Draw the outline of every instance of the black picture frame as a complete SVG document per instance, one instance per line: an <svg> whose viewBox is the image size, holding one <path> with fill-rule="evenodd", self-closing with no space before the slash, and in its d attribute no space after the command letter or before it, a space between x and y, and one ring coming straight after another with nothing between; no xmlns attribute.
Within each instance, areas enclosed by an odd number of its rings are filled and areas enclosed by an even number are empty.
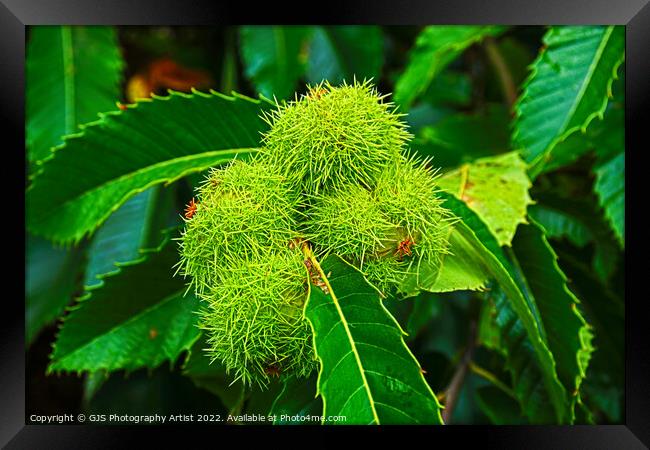
<svg viewBox="0 0 650 450"><path fill-rule="evenodd" d="M644 249L645 225L642 213L635 211L635 204L645 205L641 156L649 147L646 121L649 92L650 7L647 0L582 0L569 2L562 0L460 0L442 1L420 0L400 3L385 0L315 3L311 6L280 6L277 2L227 3L206 0L181 2L146 0L134 1L112 0L2 0L0 6L0 93L0 118L6 126L2 170L5 198L5 223L4 248L13 252L5 255L5 279L15 290L5 291L3 308L4 326L0 327L0 445L10 448L92 448L125 447L139 434L152 446L160 439L168 446L175 441L187 444L187 437L205 433L216 443L216 432L193 426L174 427L116 426L62 425L25 425L25 354L24 321L24 259L25 249L16 236L25 236L24 218L25 164L24 105L25 30L27 25L62 24L133 25L205 25L270 23L320 23L403 25L428 24L501 24L524 25L576 24L617 24L626 26L626 233L630 242L626 251L626 349L625 424L601 426L529 426L485 427L465 426L410 428L408 433L423 433L430 445L462 444L469 439L479 439L480 444L502 448L648 448L650 439L650 349L640 280L644 280L645 264L634 264ZM312 434L319 428L307 427L267 427L274 437L284 441L289 433ZM354 432L366 431L381 438L396 429L383 427L380 432L355 427ZM248 433L250 427L227 427L232 434Z"/></svg>

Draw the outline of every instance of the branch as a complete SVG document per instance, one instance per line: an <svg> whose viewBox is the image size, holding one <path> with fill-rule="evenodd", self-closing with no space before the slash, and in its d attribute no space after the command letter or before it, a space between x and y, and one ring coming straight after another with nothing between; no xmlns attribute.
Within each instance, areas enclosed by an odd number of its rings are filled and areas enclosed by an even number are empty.
<svg viewBox="0 0 650 450"><path fill-rule="evenodd" d="M517 89L515 85L511 74L496 43L496 40L492 37L486 37L484 40L484 47L490 62L495 70L501 84L502 91L510 109L511 110L517 99Z"/></svg>
<svg viewBox="0 0 650 450"><path fill-rule="evenodd" d="M450 383L445 393L445 408L442 412L442 416L444 424L448 424L456 404L466 375L473 356L473 353L476 345L477 329L477 324L474 319L470 324L470 330L467 347L454 374Z"/></svg>

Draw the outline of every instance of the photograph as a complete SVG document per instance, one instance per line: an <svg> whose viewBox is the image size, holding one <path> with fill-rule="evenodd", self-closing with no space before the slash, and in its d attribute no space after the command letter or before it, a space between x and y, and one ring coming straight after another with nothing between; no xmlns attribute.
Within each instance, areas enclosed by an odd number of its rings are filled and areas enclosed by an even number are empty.
<svg viewBox="0 0 650 450"><path fill-rule="evenodd" d="M448 425L622 425L626 423L625 181L626 25L438 25L25 25L24 83L25 179L25 423L29 425Z"/></svg>

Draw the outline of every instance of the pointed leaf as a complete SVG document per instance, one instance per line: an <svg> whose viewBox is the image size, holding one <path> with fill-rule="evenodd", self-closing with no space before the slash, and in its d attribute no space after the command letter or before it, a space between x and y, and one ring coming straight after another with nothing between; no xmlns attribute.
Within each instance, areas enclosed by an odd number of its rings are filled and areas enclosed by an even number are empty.
<svg viewBox="0 0 650 450"><path fill-rule="evenodd" d="M325 259L321 268L312 255L308 255L326 288L327 292L313 285L305 309L305 315L313 328L315 349L321 365L318 381L318 391L323 399L323 415L346 415L346 424L383 424L414 423L441 424L440 407L435 396L423 378L420 366L403 341L403 332L395 320L382 305L378 292L367 283L360 272L333 254Z"/></svg>
<svg viewBox="0 0 650 450"><path fill-rule="evenodd" d="M514 123L513 140L515 147L520 148L524 158L531 166L531 177L540 172L551 152L556 145L578 130L584 130L596 116L602 119L617 71L624 58L625 35L623 26L552 26L543 38L544 46L532 67L532 72L524 84L523 91L515 107L516 117Z"/></svg>
<svg viewBox="0 0 650 450"><path fill-rule="evenodd" d="M594 326L594 347L596 348L589 366L588 375L584 381L581 390L585 394L584 399L594 411L599 409L613 422L622 422L621 411L624 411L625 363L625 307L622 289L614 291L600 283L591 267L579 260L572 254L561 252L560 257L562 267L571 281L571 287L582 299L582 305L590 324Z"/></svg>
<svg viewBox="0 0 650 450"><path fill-rule="evenodd" d="M557 143L549 152L543 165L539 167L539 171L530 174L533 179L542 173L546 173L574 163L585 154L595 150L599 160L605 160L624 149L624 101L615 94L614 99L610 100L608 104L602 120L592 120L586 129L571 134L564 140ZM620 70L619 79L613 83L612 90L619 91L624 80L624 64Z"/></svg>
<svg viewBox="0 0 650 450"><path fill-rule="evenodd" d="M241 96L229 97L216 93L207 94L196 92L192 95L172 92L170 96L144 99L122 111L109 112L101 115L101 119L85 126L81 132L66 139L43 164L27 192L27 223L30 230L57 242L79 241L84 235L92 232L129 198L153 185L172 182L184 176L253 152L259 144L259 133L265 126L258 114L270 103L249 99Z"/></svg>
<svg viewBox="0 0 650 450"><path fill-rule="evenodd" d="M586 322L578 308L579 301L567 286L567 279L558 264L556 255L546 239L542 228L533 221L531 224L520 228L513 242L513 249L518 258L519 265L538 306L547 335L549 348L553 354L557 365L558 376L575 402L582 382L586 376L587 369L593 348L591 344L593 337L590 326Z"/></svg>
<svg viewBox="0 0 650 450"><path fill-rule="evenodd" d="M499 245L485 224L466 204L449 194L442 192L438 194L447 201L443 204L462 220L455 227L481 256L485 265L504 293L503 303L508 307L500 309L508 315L502 326L517 324L514 329L510 328L507 334L516 332L512 342L528 349L524 361L526 370L531 367L540 373L541 382L535 388L544 387L554 411L554 417L557 422L564 423L570 420L569 407L566 392L558 377L555 360L549 349L540 315L534 300L523 283L520 274L506 257ZM544 422L550 417L545 414ZM524 355L520 351L517 356Z"/></svg>
<svg viewBox="0 0 650 450"><path fill-rule="evenodd" d="M614 235L605 219L599 213L595 199L580 200L546 193L537 195L538 204L532 206L529 212L531 217L541 224L544 228L548 237L559 238L566 236L574 245L580 247L589 242L593 242L594 250L592 265L595 272L603 283L607 283L617 265L618 260L621 256L621 251Z"/></svg>
<svg viewBox="0 0 650 450"><path fill-rule="evenodd" d="M406 108L421 94L425 91L433 79L450 63L468 47L487 36L495 36L504 31L504 27L492 26L437 26L427 26L417 37L415 46L410 52L408 65L396 83L394 97L396 102Z"/></svg>
<svg viewBox="0 0 650 450"><path fill-rule="evenodd" d="M442 256L439 269L425 263L420 264L418 273L405 278L400 287L400 291L407 296L415 295L421 290L432 292L451 292L459 290L483 290L490 276L490 272L485 266L480 255L472 244L467 241L455 228L449 235L449 253Z"/></svg>
<svg viewBox="0 0 650 450"><path fill-rule="evenodd" d="M62 136L76 132L78 124L95 120L99 111L113 110L120 97L120 84L124 63L121 56L115 29L107 26L39 26L31 28L26 61L26 137L29 162L36 162L48 158L51 148L62 143Z"/></svg>
<svg viewBox="0 0 650 450"><path fill-rule="evenodd" d="M520 223L526 223L525 217L528 205L532 203L528 190L531 185L526 173L526 164L522 161L517 152L511 152L506 154L477 160L470 164L465 164L458 169L450 172L439 178L437 182L438 186L466 202L469 207L473 209L486 224L501 246L510 244L517 228Z"/></svg>
<svg viewBox="0 0 650 450"><path fill-rule="evenodd" d="M306 58L305 48L312 31L312 27L292 26L243 26L240 28L241 50L242 57L245 67L245 74L253 83L257 91L269 98L285 99L293 95L298 81L304 73Z"/></svg>
<svg viewBox="0 0 650 450"><path fill-rule="evenodd" d="M488 296L487 313L483 316L489 319L498 333L498 339L485 340L484 345L497 351L505 358L504 368L510 373L512 381L512 389L520 405L523 413L532 424L553 424L558 422L557 408L554 404L552 394L545 386L545 373L542 367L535 363L538 359L533 346L521 321L518 317L511 303L500 286L494 286ZM568 418L568 405L564 400L562 409ZM566 395L566 391L561 388L562 396Z"/></svg>
<svg viewBox="0 0 650 450"><path fill-rule="evenodd" d="M422 102L434 106L442 106L444 105L456 107L470 107L472 100L472 82L469 74L463 72L446 69L433 79L427 90L422 95Z"/></svg>
<svg viewBox="0 0 650 450"><path fill-rule="evenodd" d="M121 266L121 271L104 278L102 285L89 289L65 318L56 342L48 371L52 372L61 371L133 370L144 367L155 368L167 359L173 363L184 350L189 350L200 334L196 325L197 319L198 300L192 295L182 297L187 287L180 277L173 277L173 267L178 258L176 246L167 244L161 251L150 250L139 260Z"/></svg>
<svg viewBox="0 0 650 450"><path fill-rule="evenodd" d="M593 240L593 234L587 225L580 220L580 218L575 216L566 211L560 210L544 204L536 204L529 207L529 216L544 227L547 236L555 238L566 238L578 247L583 247L589 242Z"/></svg>
<svg viewBox="0 0 650 450"><path fill-rule="evenodd" d="M324 26L316 27L310 45L306 75L309 82L316 83L327 80L334 84L338 84L344 81L350 82L355 78L359 80L374 78L378 80L383 62L383 42L381 29L377 26L347 26Z"/></svg>

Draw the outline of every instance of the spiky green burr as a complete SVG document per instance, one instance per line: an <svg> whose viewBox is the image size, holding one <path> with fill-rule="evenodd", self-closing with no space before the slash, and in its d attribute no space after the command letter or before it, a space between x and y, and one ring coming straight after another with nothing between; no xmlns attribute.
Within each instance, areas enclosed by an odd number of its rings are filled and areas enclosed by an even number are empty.
<svg viewBox="0 0 650 450"><path fill-rule="evenodd" d="M427 162L404 157L404 147L410 136L398 113L367 82L335 87L327 83L310 88L306 96L281 106L266 118L272 128L263 136L264 147L250 162L236 161L224 168L213 170L198 190L198 205L194 214L189 216L181 239L179 271L189 277L196 293L204 302L200 325L207 335L209 355L246 384L266 385L273 376L307 376L316 366L311 330L302 314L310 280L298 242L311 246L318 257L334 253L354 264L383 292L398 288L405 277L418 272L421 262L436 266L447 249L447 238L450 216L436 196L435 175Z"/></svg>
<svg viewBox="0 0 650 450"><path fill-rule="evenodd" d="M434 267L439 266L441 257L447 250L447 228L451 223L449 212L442 205L436 195L435 174L428 166L428 161L421 161L403 156L399 156L385 166L372 191L355 184L336 189L328 194L316 196L306 214L305 235L314 246L319 255L334 253L342 256L362 270L370 281L384 291L398 285L405 276L416 273L422 260Z"/></svg>
<svg viewBox="0 0 650 450"><path fill-rule="evenodd" d="M273 246L284 247L296 233L296 215L300 197L285 183L282 176L275 174L259 161L248 162L235 161L225 168L213 170L198 190L198 205L194 216L187 220L181 243L181 268L184 275L189 275L198 294L213 286L216 278L224 267L237 264L243 256L254 254Z"/></svg>
<svg viewBox="0 0 650 450"><path fill-rule="evenodd" d="M333 188L348 184L358 184L369 188L373 186L383 167L397 156L410 137L405 125L391 103L384 101L385 96L380 96L369 82L359 83L355 81L352 85L333 86L326 82L309 89L308 94L280 107L265 117L271 128L262 138L266 148L263 152L264 157L295 183L300 190L309 194L323 193Z"/></svg>
<svg viewBox="0 0 650 450"><path fill-rule="evenodd" d="M321 257L332 253L337 254L362 266L365 259L373 256L391 234L394 228L380 209L371 192L359 185L347 185L332 190L329 194L315 196L312 202L312 206L308 209L304 226L305 236L315 247L316 254Z"/></svg>
<svg viewBox="0 0 650 450"><path fill-rule="evenodd" d="M266 385L271 378L280 374L293 374L300 377L309 374L316 365L312 344L311 329L303 318L302 313L308 287L301 249L271 248L254 255L243 255L238 262L221 271L213 286L203 296L208 305L202 313L200 325L208 334L209 354L213 359L218 360L243 383Z"/></svg>
<svg viewBox="0 0 650 450"><path fill-rule="evenodd" d="M385 291L400 284L405 276L417 274L423 261L430 267L439 268L443 254L448 253L448 238L449 228L453 223L454 219L450 211L442 206L442 202L436 194L439 190L436 185L436 172L429 167L430 161L401 155L385 168L377 183L373 192L375 201L387 220L394 225L396 231L393 236L378 253L376 258L370 261L365 269L366 275L369 280Z"/></svg>

